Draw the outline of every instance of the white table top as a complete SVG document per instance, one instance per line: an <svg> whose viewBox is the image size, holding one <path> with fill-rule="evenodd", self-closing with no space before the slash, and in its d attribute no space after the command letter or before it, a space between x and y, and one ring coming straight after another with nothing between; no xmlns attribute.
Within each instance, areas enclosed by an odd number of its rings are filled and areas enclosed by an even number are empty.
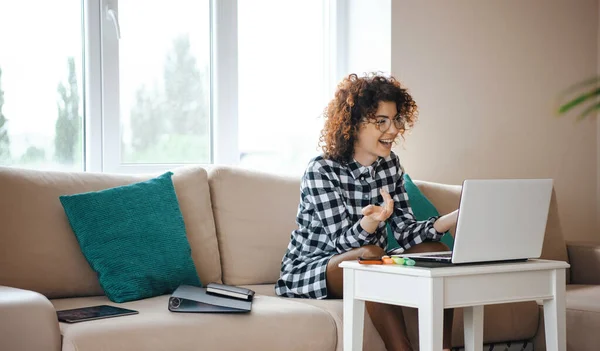
<svg viewBox="0 0 600 351"><path fill-rule="evenodd" d="M509 263L495 263L471 265L457 265L445 267L427 268L429 267L408 266L392 264L373 265L361 264L356 261L344 261L338 266L345 268L359 270L398 274L411 276L434 277L438 277L464 275L475 275L493 273L499 273L519 271L528 271L558 269L565 269L571 266L567 263L562 261L558 261L535 259L531 259L525 262Z"/></svg>

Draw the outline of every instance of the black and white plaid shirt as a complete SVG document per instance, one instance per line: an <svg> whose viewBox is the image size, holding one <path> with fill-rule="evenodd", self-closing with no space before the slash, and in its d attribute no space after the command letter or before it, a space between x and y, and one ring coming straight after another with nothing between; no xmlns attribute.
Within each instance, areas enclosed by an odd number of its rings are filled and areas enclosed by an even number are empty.
<svg viewBox="0 0 600 351"><path fill-rule="evenodd" d="M381 222L373 235L366 232L359 223L362 216L361 209L370 204L384 205L380 189L386 189L394 201L394 212L387 221L390 225L397 241L403 249L407 249L428 239L439 240L443 234L436 231L432 225L438 217L432 217L425 221L417 221L413 214L404 185L403 172L398 156L392 152L388 158L380 158L372 165L367 167L353 161L346 165L319 156L311 160L302 178L300 200L297 216L298 229L292 232L291 239L282 261L280 276L275 287L277 295L292 297L327 298L326 269L329 259L334 255L369 244L379 245L384 250L387 246L386 222Z"/></svg>

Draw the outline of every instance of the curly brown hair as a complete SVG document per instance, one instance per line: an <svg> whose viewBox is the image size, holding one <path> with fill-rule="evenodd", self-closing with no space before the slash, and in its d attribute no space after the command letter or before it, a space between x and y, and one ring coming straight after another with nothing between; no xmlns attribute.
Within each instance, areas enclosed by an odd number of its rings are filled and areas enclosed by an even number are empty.
<svg viewBox="0 0 600 351"><path fill-rule="evenodd" d="M408 91L393 77L388 77L374 73L361 77L351 73L339 83L333 99L329 103L324 112L325 124L319 139L319 145L323 150L325 158L332 159L346 165L353 157L354 144L363 118L373 119L380 101L396 102L398 114L403 120L404 126L400 131L401 136L415 124L418 114L418 107Z"/></svg>

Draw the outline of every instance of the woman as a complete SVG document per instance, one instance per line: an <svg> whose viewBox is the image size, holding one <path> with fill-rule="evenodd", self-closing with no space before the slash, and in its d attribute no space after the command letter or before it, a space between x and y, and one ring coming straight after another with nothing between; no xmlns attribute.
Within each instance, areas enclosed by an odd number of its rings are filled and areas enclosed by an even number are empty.
<svg viewBox="0 0 600 351"><path fill-rule="evenodd" d="M325 109L325 126L321 133L321 145L324 153L310 161L301 182L301 195L297 218L298 229L294 230L282 263L280 278L275 287L277 295L292 297L321 298L343 298L343 270L338 266L342 261L355 260L361 256L383 256L387 245L386 222L390 224L397 241L406 252L445 251L449 249L439 241L445 232L455 225L457 211L444 216L417 221L413 215L403 183L403 169L398 158L391 150L395 141L414 125L417 117L417 106L407 91L394 78L375 75L360 77L352 73L338 85L334 98ZM366 308L388 350L412 350L407 334L401 307L367 301ZM453 310L446 310L444 316L444 349L450 349Z"/></svg>

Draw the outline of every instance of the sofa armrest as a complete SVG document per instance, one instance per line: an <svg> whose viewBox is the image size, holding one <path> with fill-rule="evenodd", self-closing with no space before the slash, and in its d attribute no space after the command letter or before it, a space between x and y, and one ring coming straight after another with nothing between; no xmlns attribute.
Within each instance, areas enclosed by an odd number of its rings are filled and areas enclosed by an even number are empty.
<svg viewBox="0 0 600 351"><path fill-rule="evenodd" d="M596 285L600 284L600 243L584 242L567 242L567 247L569 259L571 266L571 284L591 284Z"/></svg>
<svg viewBox="0 0 600 351"><path fill-rule="evenodd" d="M48 299L42 295L33 291L18 289L0 285L0 350L40 350L57 351L61 349L61 335L55 309Z"/></svg>

